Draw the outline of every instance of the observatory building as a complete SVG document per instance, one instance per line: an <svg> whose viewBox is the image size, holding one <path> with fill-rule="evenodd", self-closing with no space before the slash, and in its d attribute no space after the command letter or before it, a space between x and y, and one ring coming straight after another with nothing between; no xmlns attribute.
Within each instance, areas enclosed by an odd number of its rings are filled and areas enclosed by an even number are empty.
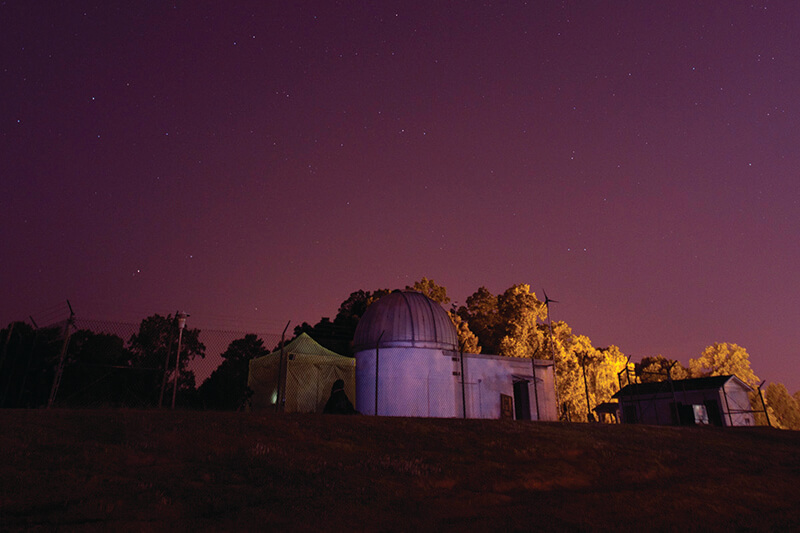
<svg viewBox="0 0 800 533"><path fill-rule="evenodd" d="M363 414L376 414L384 416L493 418L505 417L528 420L557 420L553 366L552 361L506 357L493 355L460 353L456 328L446 311L438 304L422 294L414 291L394 291L372 304L359 321L354 338L356 366L356 407Z"/></svg>

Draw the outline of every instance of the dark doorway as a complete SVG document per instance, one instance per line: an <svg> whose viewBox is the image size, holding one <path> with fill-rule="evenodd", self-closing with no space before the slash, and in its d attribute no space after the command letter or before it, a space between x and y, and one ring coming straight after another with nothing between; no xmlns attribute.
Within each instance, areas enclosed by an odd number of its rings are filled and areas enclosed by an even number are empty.
<svg viewBox="0 0 800 533"><path fill-rule="evenodd" d="M522 380L518 380L513 382L515 411L515 416L517 420L531 420L528 381Z"/></svg>
<svg viewBox="0 0 800 533"><path fill-rule="evenodd" d="M724 426L723 422L722 415L719 404L716 400L706 400L704 403L707 413L710 425L720 426Z"/></svg>
<svg viewBox="0 0 800 533"><path fill-rule="evenodd" d="M673 412L673 425L681 425L683 426L696 424L695 423L694 411L692 405L685 405L680 402L670 404ZM677 414L677 421L675 418L675 414Z"/></svg>

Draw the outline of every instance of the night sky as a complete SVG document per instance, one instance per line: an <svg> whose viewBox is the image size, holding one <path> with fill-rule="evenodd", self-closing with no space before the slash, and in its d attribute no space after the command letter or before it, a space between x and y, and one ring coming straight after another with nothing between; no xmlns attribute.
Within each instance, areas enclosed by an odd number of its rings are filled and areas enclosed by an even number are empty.
<svg viewBox="0 0 800 533"><path fill-rule="evenodd" d="M633 359L659 354L687 363L713 342L734 342L747 348L756 375L800 391L800 239L800 6L795 2L651 1L451 3L447 2L142 2L1 2L0 153L2 160L0 187L0 323L45 314L69 299L78 317L138 322L148 314L187 311L191 327L239 327L280 334L284 326L333 316L352 290L405 287L424 276L435 279L459 305L482 284L496 294L519 282L556 299L552 314L600 346L616 344Z"/></svg>

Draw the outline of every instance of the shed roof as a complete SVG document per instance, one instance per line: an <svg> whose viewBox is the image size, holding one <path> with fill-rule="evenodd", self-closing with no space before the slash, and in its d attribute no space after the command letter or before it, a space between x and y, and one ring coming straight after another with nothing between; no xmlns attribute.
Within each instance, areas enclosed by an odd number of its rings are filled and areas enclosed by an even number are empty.
<svg viewBox="0 0 800 533"><path fill-rule="evenodd" d="M716 390L721 388L732 379L739 383L748 390L753 389L734 375L724 375L722 376L716 376L678 380L673 380L672 385L676 391L682 391ZM611 397L614 398L622 398L635 396L655 394L672 391L668 381L647 383L630 384L623 388Z"/></svg>

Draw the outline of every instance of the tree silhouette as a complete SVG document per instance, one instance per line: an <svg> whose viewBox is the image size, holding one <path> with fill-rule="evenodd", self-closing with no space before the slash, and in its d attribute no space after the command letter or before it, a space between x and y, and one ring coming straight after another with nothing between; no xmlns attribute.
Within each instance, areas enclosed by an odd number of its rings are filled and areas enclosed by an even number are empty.
<svg viewBox="0 0 800 533"><path fill-rule="evenodd" d="M234 410L240 409L252 393L247 386L250 359L269 354L269 350L264 345L264 341L255 334L247 334L243 338L232 341L222 356L224 360L221 364L198 389L198 394L202 406L207 409Z"/></svg>
<svg viewBox="0 0 800 533"><path fill-rule="evenodd" d="M141 406L157 406L166 375L167 383L173 383L178 334L177 318L172 315L163 316L156 314L142 320L138 332L132 335L129 341L131 375L128 392L131 397L131 402ZM179 392L184 396L191 395L195 389L194 373L186 369L192 358L205 356L205 346L199 339L200 329L185 328L182 335L180 361L180 371L178 383ZM168 359L170 363L165 367Z"/></svg>
<svg viewBox="0 0 800 533"><path fill-rule="evenodd" d="M62 343L64 330L60 327L35 328L24 322L19 321L12 323L0 332L0 396L0 407L28 408L41 407L47 404Z"/></svg>
<svg viewBox="0 0 800 533"><path fill-rule="evenodd" d="M127 366L130 359L130 354L124 345L124 340L117 335L93 332L88 330L79 330L71 335L63 376L56 401L58 405L85 407L90 406L111 406L118 407L126 405L124 392L128 389L129 372Z"/></svg>

